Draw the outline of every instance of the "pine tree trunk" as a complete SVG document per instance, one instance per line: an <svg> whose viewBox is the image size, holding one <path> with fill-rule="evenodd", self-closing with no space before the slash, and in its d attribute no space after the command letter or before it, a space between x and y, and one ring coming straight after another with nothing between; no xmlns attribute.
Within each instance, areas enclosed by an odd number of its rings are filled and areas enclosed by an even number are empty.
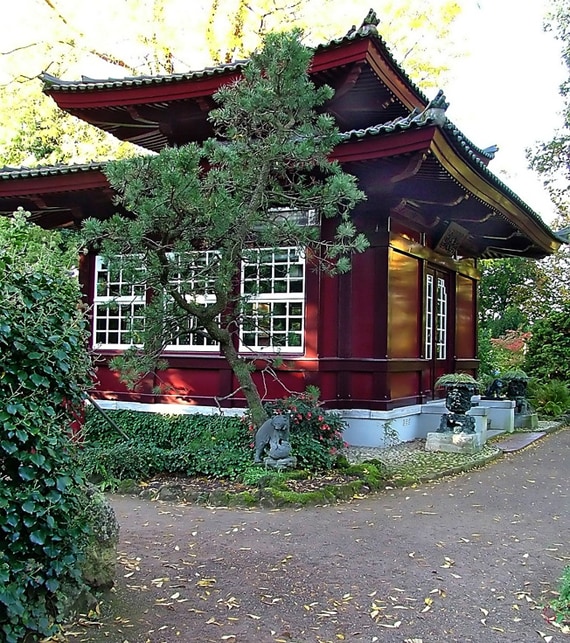
<svg viewBox="0 0 570 643"><path fill-rule="evenodd" d="M263 407L262 401L257 388L253 380L252 371L244 359L240 357L234 345L232 336L226 332L220 331L219 327L209 328L210 324L207 324L206 327L211 337L215 337L220 344L220 348L238 382L246 400L254 426L258 428L264 423L268 416Z"/></svg>

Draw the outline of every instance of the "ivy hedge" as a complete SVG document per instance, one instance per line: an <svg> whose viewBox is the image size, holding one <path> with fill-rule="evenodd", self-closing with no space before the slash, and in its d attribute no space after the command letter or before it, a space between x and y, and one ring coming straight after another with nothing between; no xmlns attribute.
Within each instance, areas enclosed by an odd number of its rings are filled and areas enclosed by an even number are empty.
<svg viewBox="0 0 570 643"><path fill-rule="evenodd" d="M90 378L90 364L85 348L85 327L78 303L80 294L78 284L61 261L62 254L45 232L28 224L23 212L13 219L0 222L0 396L0 641L14 643L52 634L82 587L80 570L84 546L89 536L89 528L73 517L80 516L83 503L83 477L76 465L68 428Z"/></svg>
<svg viewBox="0 0 570 643"><path fill-rule="evenodd" d="M243 417L197 414L179 414L173 415L125 410L106 411L104 415L93 408L88 408L82 433L83 447L79 456L84 470L89 478L105 486L114 486L118 481L127 479L142 480L161 474L205 477L247 480L252 475L255 429L247 413ZM345 424L337 413L322 409L315 394L309 393L266 404L268 414L288 414L290 418L292 450L298 461L299 466L309 471L319 471L331 469L337 465L343 449L342 432ZM119 426L119 432L112 424Z"/></svg>

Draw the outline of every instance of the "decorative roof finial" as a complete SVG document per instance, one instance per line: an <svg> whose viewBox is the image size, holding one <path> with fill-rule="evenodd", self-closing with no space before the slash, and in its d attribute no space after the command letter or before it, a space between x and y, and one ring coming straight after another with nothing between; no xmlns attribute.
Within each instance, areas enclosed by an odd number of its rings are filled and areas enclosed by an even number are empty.
<svg viewBox="0 0 570 643"><path fill-rule="evenodd" d="M430 101L425 110L424 113L434 119L439 125L443 125L446 119L445 113L449 105L444 94L443 90L439 90L435 98Z"/></svg>
<svg viewBox="0 0 570 643"><path fill-rule="evenodd" d="M377 27L380 21L375 11L371 8L366 16L363 21L358 31L361 35L365 35L369 34L378 35Z"/></svg>
<svg viewBox="0 0 570 643"><path fill-rule="evenodd" d="M446 110L450 106L446 99L444 92L440 89L434 99L432 99L428 105L428 108L432 108Z"/></svg>

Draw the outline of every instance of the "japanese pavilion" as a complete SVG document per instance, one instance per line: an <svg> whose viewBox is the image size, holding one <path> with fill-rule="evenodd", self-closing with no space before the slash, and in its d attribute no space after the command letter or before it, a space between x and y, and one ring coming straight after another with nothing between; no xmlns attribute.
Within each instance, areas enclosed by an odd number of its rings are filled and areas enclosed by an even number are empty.
<svg viewBox="0 0 570 643"><path fill-rule="evenodd" d="M353 258L353 269L346 275L326 279L306 269L301 253L290 247L271 253L271 283L254 296L272 309L277 321L266 333L241 333L237 340L240 349L267 354L278 335L284 363L278 370L279 379L263 382L269 400L315 384L328 408L341 409L349 423L347 438L352 444L373 445L380 443L383 423L389 421L405 440L434 429L427 419L438 395L433 386L439 375L454 372L477 372L477 259L503 257L541 258L555 251L563 241L529 207L487 168L497 148L479 149L446 118L447 103L441 92L430 101L396 62L376 30L376 20L366 20L361 28L315 49L310 74L315 85L329 84L336 92L324 109L333 116L344 137L333 153L345 170L355 175L368 198L353 211L353 221L371 242L368 251ZM220 86L241 77L244 61L187 73L71 82L44 75L44 91L67 112L122 139L158 153L162 148L206 139L214 134L207 115L215 105L213 95ZM135 392L127 391L107 365L107 360L128 345L129 318L141 312L145 295L122 283L113 283L100 256L88 255L81 264L80 277L92 320L92 348L98 355L98 383L92 395L110 404L144 409L188 411L210 408L238 387L216 345L202 338L191 344L171 346L165 353L170 367L159 375L149 375ZM0 214L10 214L20 206L32 213L31 220L47 228L79 226L85 217L107 217L118 210L101 164L0 170ZM154 394L157 383L171 385L173 393ZM243 398L223 400L222 406L240 408Z"/></svg>

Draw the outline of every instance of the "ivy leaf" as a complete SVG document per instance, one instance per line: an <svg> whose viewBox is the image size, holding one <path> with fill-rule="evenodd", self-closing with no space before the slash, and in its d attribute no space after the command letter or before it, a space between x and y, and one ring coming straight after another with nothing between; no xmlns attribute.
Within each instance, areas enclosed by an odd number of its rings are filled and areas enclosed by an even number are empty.
<svg viewBox="0 0 570 643"><path fill-rule="evenodd" d="M30 481L36 478L36 471L34 468L27 466L21 466L18 471L20 478L25 481Z"/></svg>
<svg viewBox="0 0 570 643"><path fill-rule="evenodd" d="M45 543L47 534L45 530L41 529L35 531L30 534L30 541L38 545L44 545Z"/></svg>

